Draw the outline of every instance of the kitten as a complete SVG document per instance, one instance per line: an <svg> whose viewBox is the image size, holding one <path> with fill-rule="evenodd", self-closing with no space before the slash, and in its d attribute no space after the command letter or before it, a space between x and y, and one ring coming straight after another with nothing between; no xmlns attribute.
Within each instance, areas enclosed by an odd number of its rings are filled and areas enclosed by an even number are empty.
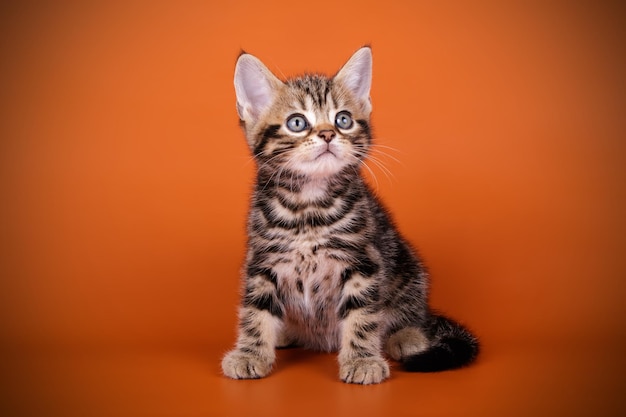
<svg viewBox="0 0 626 417"><path fill-rule="evenodd" d="M244 271L245 283L239 315L239 334L236 347L223 358L222 367L225 376L237 379L265 377L271 370L277 347L296 346L323 351L338 351L340 379L348 383L373 384L389 378L389 365L383 357L383 351L410 371L426 372L456 368L470 363L478 354L479 342L470 332L454 321L432 312L428 306L428 275L418 256L399 233L387 212L361 176L360 169L372 145L369 120L372 59L370 47L363 47L356 52L334 77L307 75L281 82L254 56L244 53L237 60L234 80L237 99L237 109L247 141L257 163L257 176L248 219L248 245Z"/></svg>

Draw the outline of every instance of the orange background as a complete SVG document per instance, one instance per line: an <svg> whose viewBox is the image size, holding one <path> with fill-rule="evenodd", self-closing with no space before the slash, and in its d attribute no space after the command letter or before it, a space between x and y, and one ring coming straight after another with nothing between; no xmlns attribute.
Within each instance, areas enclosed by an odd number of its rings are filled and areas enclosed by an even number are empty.
<svg viewBox="0 0 626 417"><path fill-rule="evenodd" d="M0 157L0 341L1 409L4 416L88 415L93 416L379 415L552 416L624 415L625 351L626 145L626 26L622 7L596 2L539 2L447 3L348 0L305 2L100 2L5 4L1 6ZM307 71L334 73L359 46L370 43L374 52L373 121L375 135L386 167L394 174L389 177L372 163L379 191L406 236L420 249L432 273L432 305L469 324L483 338L484 352L473 368L436 374L409 374L394 366L390 381L375 387L348 386L338 381L335 356L294 350L279 352L275 373L261 381L230 381L220 375L219 358L234 344L240 270L245 242L245 217L254 168L238 125L232 81L235 60L241 48L258 56L280 77Z"/></svg>

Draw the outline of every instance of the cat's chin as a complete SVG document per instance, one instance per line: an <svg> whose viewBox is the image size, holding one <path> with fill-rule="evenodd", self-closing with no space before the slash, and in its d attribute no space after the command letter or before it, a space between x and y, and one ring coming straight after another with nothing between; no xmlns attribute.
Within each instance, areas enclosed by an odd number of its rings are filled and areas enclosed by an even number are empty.
<svg viewBox="0 0 626 417"><path fill-rule="evenodd" d="M333 154L329 152L325 152L314 159L314 160L303 163L298 166L298 171L307 177L313 179L328 179L341 172L345 168L345 164L341 162L341 160Z"/></svg>

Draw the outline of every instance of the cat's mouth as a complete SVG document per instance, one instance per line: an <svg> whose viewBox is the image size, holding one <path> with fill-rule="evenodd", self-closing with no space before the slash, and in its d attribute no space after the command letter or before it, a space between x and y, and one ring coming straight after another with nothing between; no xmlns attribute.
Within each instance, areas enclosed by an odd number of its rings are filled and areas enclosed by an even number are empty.
<svg viewBox="0 0 626 417"><path fill-rule="evenodd" d="M330 148L327 148L327 149L321 152L315 159L325 158L332 157L337 158L337 155L330 150Z"/></svg>
<svg viewBox="0 0 626 417"><path fill-rule="evenodd" d="M326 176L331 175L339 171L343 168L345 162L343 159L343 155L340 148L333 146L321 146L315 150L311 150L307 158L307 164L300 167L305 170L307 174L317 176Z"/></svg>
<svg viewBox="0 0 626 417"><path fill-rule="evenodd" d="M329 143L324 148L320 149L318 154L314 157L314 160L318 160L330 158L338 158L338 154L335 152L333 152L333 150Z"/></svg>

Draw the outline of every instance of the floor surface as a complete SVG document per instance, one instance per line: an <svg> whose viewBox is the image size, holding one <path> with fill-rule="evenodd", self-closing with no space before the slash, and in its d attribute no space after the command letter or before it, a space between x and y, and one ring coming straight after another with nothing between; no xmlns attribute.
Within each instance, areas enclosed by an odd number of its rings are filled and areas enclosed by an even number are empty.
<svg viewBox="0 0 626 417"><path fill-rule="evenodd" d="M625 381L623 350L556 346L531 347L499 345L486 347L478 363L466 369L432 374L406 373L393 363L391 379L379 385L365 386L344 384L338 380L335 355L308 352L297 349L280 351L276 368L270 376L262 380L234 381L220 375L219 360L223 349L215 346L193 349L144 350L140 349L114 352L33 353L6 357L4 376L10 376L3 390L5 416L282 416L340 416L347 415L380 416L621 416L626 412L623 388Z"/></svg>

